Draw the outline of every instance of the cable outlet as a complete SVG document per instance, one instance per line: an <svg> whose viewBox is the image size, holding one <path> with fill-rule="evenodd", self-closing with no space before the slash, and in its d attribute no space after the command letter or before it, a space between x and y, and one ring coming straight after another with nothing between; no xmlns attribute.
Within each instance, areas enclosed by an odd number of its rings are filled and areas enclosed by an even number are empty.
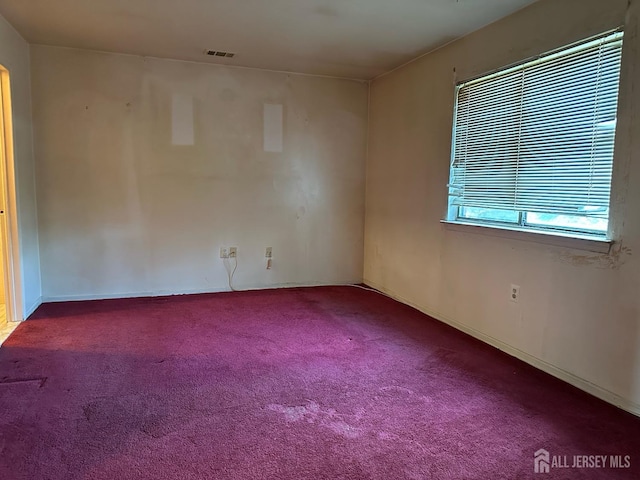
<svg viewBox="0 0 640 480"><path fill-rule="evenodd" d="M223 247L221 248L220 249L220 258L229 258L229 252L227 248Z"/></svg>
<svg viewBox="0 0 640 480"><path fill-rule="evenodd" d="M272 247L266 247L265 254L265 258L272 258Z"/></svg>
<svg viewBox="0 0 640 480"><path fill-rule="evenodd" d="M511 284L510 293L510 300L515 303L518 303L520 295L520 287L519 285Z"/></svg>
<svg viewBox="0 0 640 480"><path fill-rule="evenodd" d="M236 258L237 256L237 247L230 247L229 250L229 258Z"/></svg>

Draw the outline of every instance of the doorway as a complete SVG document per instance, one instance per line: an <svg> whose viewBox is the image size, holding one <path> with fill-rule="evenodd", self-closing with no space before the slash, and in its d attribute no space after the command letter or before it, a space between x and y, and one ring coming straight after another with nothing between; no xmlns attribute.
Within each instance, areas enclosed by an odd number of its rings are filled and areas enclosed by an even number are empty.
<svg viewBox="0 0 640 480"><path fill-rule="evenodd" d="M10 76L9 72L4 66L0 65L0 345L8 337L21 319L17 310L14 259L14 251L17 246L17 215L15 191L14 161L13 150L13 127L11 103Z"/></svg>

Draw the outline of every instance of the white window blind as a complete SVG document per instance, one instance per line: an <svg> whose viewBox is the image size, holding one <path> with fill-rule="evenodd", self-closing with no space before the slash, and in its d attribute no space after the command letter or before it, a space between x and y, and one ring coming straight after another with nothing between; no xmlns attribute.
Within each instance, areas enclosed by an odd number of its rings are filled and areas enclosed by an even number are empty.
<svg viewBox="0 0 640 480"><path fill-rule="evenodd" d="M449 190L450 206L608 218L623 32L616 32L592 41L557 52L500 72L458 85Z"/></svg>

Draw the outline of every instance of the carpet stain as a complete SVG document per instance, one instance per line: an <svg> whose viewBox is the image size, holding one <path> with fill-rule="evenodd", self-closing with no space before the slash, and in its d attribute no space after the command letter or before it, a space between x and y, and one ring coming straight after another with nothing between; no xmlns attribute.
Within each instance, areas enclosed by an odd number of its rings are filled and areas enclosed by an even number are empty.
<svg viewBox="0 0 640 480"><path fill-rule="evenodd" d="M414 395L414 391L408 388L400 386L398 386L392 385L394 386L390 386L382 387L381 386L380 391L387 393L391 392L392 393L396 392L409 395Z"/></svg>
<svg viewBox="0 0 640 480"><path fill-rule="evenodd" d="M346 422L342 419L343 415L338 413L333 409L322 409L318 403L308 400L306 405L292 406L273 404L268 405L266 409L282 414L288 423L304 421L310 424L316 424L329 429L335 433L344 437L353 439L359 437L363 430Z"/></svg>
<svg viewBox="0 0 640 480"><path fill-rule="evenodd" d="M385 431L381 431L377 433L378 439L384 441L396 444L406 444L404 445L413 451L418 450L422 456L430 453L427 448L421 443L417 441L410 439L404 437L400 435Z"/></svg>
<svg viewBox="0 0 640 480"><path fill-rule="evenodd" d="M298 406L287 406L272 404L266 407L271 410L283 414L287 422L296 422L304 419L311 420L315 419L320 410L319 405L314 402L310 402L308 405Z"/></svg>
<svg viewBox="0 0 640 480"><path fill-rule="evenodd" d="M153 438L160 438L169 435L175 431L168 423L164 417L156 415L149 415L141 420L140 430L144 433Z"/></svg>
<svg viewBox="0 0 640 480"><path fill-rule="evenodd" d="M152 396L144 397L133 396L119 399L106 398L98 399L82 406L82 414L90 428L99 430L102 434L117 432L124 425L131 430L136 430L150 437L158 439L171 434L178 430L184 419L183 415L174 415L168 418L164 408L160 403L158 399Z"/></svg>
<svg viewBox="0 0 640 480"><path fill-rule="evenodd" d="M327 427L334 432L347 438L353 439L359 437L361 433L360 429L352 426L343 421L340 420L336 421L332 421L327 423L323 422L322 425Z"/></svg>
<svg viewBox="0 0 640 480"><path fill-rule="evenodd" d="M88 422L91 422L94 415L93 412L94 411L91 405L82 405L83 415Z"/></svg>
<svg viewBox="0 0 640 480"><path fill-rule="evenodd" d="M281 414L287 423L304 422L317 425L326 428L343 437L353 439L364 436L373 436L381 440L401 445L411 451L422 453L427 452L423 444L390 432L370 427L372 418L379 418L378 424L382 424L385 411L392 406L419 410L432 403L432 399L418 394L412 389L398 385L382 386L378 390L379 394L372 397L367 407L360 409L354 414L340 414L335 409L322 407L315 401L307 400L305 404L292 406L279 404L271 404L267 406L268 410ZM345 421L346 416L352 423ZM354 426L359 424L364 426Z"/></svg>
<svg viewBox="0 0 640 480"><path fill-rule="evenodd" d="M0 386L10 386L20 384L32 383L32 384L41 388L44 386L47 380L47 377L22 378L11 378L5 377L0 380Z"/></svg>

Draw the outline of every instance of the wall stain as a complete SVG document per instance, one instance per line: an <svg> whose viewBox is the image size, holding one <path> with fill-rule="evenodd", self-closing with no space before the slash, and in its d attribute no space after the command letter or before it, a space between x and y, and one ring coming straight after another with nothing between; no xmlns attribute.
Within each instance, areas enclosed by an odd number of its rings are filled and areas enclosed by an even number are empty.
<svg viewBox="0 0 640 480"><path fill-rule="evenodd" d="M235 101L238 97L238 93L230 88L226 88L219 93L219 98L224 101L229 102Z"/></svg>
<svg viewBox="0 0 640 480"><path fill-rule="evenodd" d="M590 254L583 254L563 253L560 257L561 260L575 266L592 266L603 269L618 269L627 262L627 258L633 255L632 248L615 243L608 254L600 254L596 253Z"/></svg>
<svg viewBox="0 0 640 480"><path fill-rule="evenodd" d="M337 9L333 7L329 6L319 6L313 9L315 14L331 18L337 18L339 17L339 13Z"/></svg>

